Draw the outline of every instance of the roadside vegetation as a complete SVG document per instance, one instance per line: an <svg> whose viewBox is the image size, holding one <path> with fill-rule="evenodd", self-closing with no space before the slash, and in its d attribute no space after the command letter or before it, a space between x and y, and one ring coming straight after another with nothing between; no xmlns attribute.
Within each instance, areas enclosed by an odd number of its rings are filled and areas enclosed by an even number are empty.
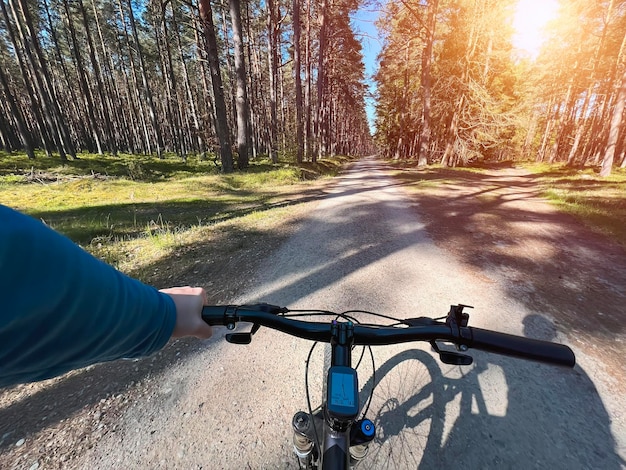
<svg viewBox="0 0 626 470"><path fill-rule="evenodd" d="M600 177L598 171L591 169L579 170L561 166L549 167L540 165L529 167L536 173L537 181L543 189L543 195L562 210L572 214L588 226L610 236L626 247L626 182L626 169L615 169L610 177Z"/></svg>
<svg viewBox="0 0 626 470"><path fill-rule="evenodd" d="M164 275L151 268L169 256L180 265L193 264L194 259L185 259L185 253L199 254L192 247L204 246L207 257L228 256L228 251L241 246L238 237L246 238L251 231L269 233L294 204L316 197L320 186L330 177L336 175L348 158L327 159L296 165L286 162L272 163L268 160L253 161L246 171L224 175L213 162L189 158L186 162L174 156L161 159L121 155L116 157L85 154L78 160L64 162L45 157L30 160L24 155L12 155L0 153L0 203L36 217L81 245L87 250L119 269L149 282L158 283L165 282Z"/></svg>

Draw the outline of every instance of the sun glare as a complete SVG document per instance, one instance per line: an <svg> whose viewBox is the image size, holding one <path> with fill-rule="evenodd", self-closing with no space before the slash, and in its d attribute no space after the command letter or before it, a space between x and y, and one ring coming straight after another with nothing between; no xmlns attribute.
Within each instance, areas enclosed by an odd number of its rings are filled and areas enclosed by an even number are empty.
<svg viewBox="0 0 626 470"><path fill-rule="evenodd" d="M527 54L532 58L536 58L544 40L543 31L544 26L557 15L558 5L557 0L519 0L516 10L513 25L515 29L515 33L513 39L514 46Z"/></svg>

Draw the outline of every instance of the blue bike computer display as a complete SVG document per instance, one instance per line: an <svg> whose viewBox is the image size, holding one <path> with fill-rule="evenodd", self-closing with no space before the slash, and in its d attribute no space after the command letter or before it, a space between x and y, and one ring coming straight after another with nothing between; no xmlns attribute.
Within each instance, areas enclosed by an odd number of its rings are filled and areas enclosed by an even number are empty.
<svg viewBox="0 0 626 470"><path fill-rule="evenodd" d="M329 369L328 375L327 400L327 410L330 417L342 420L355 419L359 413L358 384L357 374L354 369L344 366L334 366Z"/></svg>

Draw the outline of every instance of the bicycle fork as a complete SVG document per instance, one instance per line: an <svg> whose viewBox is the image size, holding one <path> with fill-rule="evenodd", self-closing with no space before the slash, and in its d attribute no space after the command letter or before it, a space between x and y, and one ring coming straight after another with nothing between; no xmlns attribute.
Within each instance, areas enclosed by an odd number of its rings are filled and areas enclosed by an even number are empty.
<svg viewBox="0 0 626 470"><path fill-rule="evenodd" d="M305 468L319 468L321 450L316 443L324 447L325 433L335 434L331 428L325 430L326 423L323 418L323 410L314 415L299 410L293 417L292 424L294 433L293 437L294 451L301 465ZM354 466L367 456L368 446L375 436L375 425L370 419L362 419L354 422L352 426L347 430L339 433L345 434L345 439L349 444L350 467ZM338 439L335 435L332 439L336 442Z"/></svg>

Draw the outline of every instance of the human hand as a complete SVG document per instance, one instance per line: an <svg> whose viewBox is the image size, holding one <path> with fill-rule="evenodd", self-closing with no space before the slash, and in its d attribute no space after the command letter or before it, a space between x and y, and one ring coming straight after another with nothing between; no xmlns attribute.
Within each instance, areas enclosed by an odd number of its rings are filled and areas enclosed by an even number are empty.
<svg viewBox="0 0 626 470"><path fill-rule="evenodd" d="M212 334L212 328L202 320L201 313L203 305L207 305L207 296L204 288L187 286L162 289L159 291L170 296L173 300L176 306L176 323L171 337L195 336L203 339L210 338Z"/></svg>

